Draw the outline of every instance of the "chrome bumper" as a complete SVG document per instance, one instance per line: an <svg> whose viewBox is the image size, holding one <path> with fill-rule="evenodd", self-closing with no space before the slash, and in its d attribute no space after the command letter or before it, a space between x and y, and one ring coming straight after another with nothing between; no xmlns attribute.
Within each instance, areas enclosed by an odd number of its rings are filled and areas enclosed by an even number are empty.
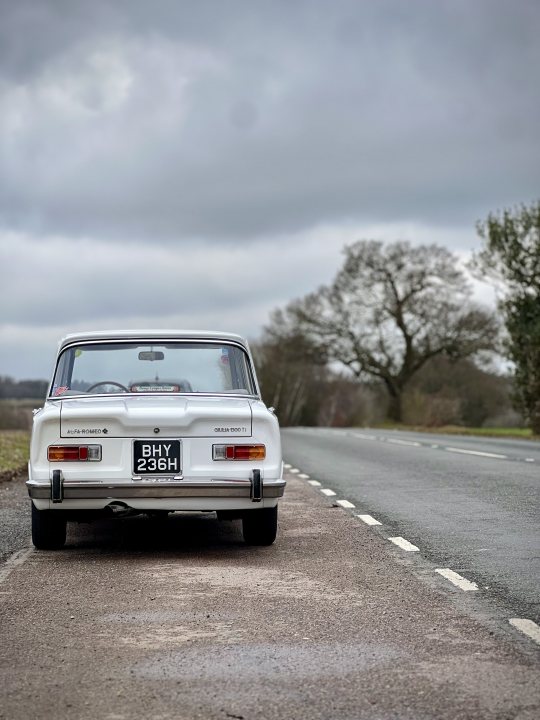
<svg viewBox="0 0 540 720"><path fill-rule="evenodd" d="M185 481L171 482L147 481L140 481L118 484L87 482L62 482L62 500L75 499L177 498L202 497L238 498L253 499L252 481L248 480L228 480L201 483ZM52 500L51 484L39 483L32 481L26 482L30 498ZM278 498L283 496L286 483L283 479L262 484L262 498Z"/></svg>

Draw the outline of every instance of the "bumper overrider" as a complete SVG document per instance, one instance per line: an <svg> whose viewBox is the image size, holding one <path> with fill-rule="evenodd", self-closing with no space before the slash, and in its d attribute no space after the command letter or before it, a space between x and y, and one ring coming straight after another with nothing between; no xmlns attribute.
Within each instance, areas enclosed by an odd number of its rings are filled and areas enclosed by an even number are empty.
<svg viewBox="0 0 540 720"><path fill-rule="evenodd" d="M79 481L65 481L60 470L55 470L50 484L31 480L26 482L30 498L48 500L58 504L66 500L107 499L141 499L148 498L155 499L178 498L208 498L249 499L253 502L260 502L264 499L283 497L286 483L284 480L274 480L263 482L259 470L253 470L249 479L210 479L203 482L196 482L188 480L175 480L152 478L122 483Z"/></svg>

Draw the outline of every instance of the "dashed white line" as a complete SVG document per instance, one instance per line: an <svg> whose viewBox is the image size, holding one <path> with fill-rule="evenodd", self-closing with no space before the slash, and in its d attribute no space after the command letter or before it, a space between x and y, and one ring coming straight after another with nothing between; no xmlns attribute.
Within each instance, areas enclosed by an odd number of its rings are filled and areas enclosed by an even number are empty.
<svg viewBox="0 0 540 720"><path fill-rule="evenodd" d="M346 509L354 509L355 505L349 501L347 500L336 500L337 504Z"/></svg>
<svg viewBox="0 0 540 720"><path fill-rule="evenodd" d="M421 443L414 441L410 441L395 439L390 438L386 441L393 444L404 445L408 446L421 447Z"/></svg>
<svg viewBox="0 0 540 720"><path fill-rule="evenodd" d="M290 464L284 463L284 468L286 469L290 469L292 466Z"/></svg>
<svg viewBox="0 0 540 720"><path fill-rule="evenodd" d="M321 485L322 484L318 481L314 480L310 480L309 479L308 484L315 487L320 487Z"/></svg>
<svg viewBox="0 0 540 720"><path fill-rule="evenodd" d="M457 573L447 568L442 569L436 569L435 571L461 589L465 591L473 591L478 590L477 584L473 582L468 580Z"/></svg>
<svg viewBox="0 0 540 720"><path fill-rule="evenodd" d="M6 560L4 566L0 571L0 582L5 581L14 569L18 566L22 565L30 556L34 551L34 547L28 547L16 552Z"/></svg>
<svg viewBox="0 0 540 720"><path fill-rule="evenodd" d="M334 490L322 488L320 492L326 496L331 497L329 496L334 496L337 494L333 491Z"/></svg>
<svg viewBox="0 0 540 720"><path fill-rule="evenodd" d="M309 479L310 476L309 475L304 473L300 473L299 476L299 478L304 479Z"/></svg>
<svg viewBox="0 0 540 720"><path fill-rule="evenodd" d="M355 516L362 520L365 524L374 526L375 525L379 525L383 524L381 523L369 514L359 514Z"/></svg>
<svg viewBox="0 0 540 720"><path fill-rule="evenodd" d="M296 468L290 468L289 471L290 473L295 474L299 474L300 472L300 470Z"/></svg>
<svg viewBox="0 0 540 720"><path fill-rule="evenodd" d="M402 537L392 537L387 539L402 549L409 552L418 552L419 548Z"/></svg>
<svg viewBox="0 0 540 720"><path fill-rule="evenodd" d="M507 455L485 452L471 450L467 450L459 448L449 447L445 447L444 450L451 452L463 454L486 457L498 459L507 459L508 457Z"/></svg>
<svg viewBox="0 0 540 720"><path fill-rule="evenodd" d="M442 449L449 452L496 459L509 459L510 456L503 454L472 450L450 446L444 446L434 443L413 441L374 435L356 432L346 432L348 436L366 440L372 440L400 445L415 447L422 447L436 449ZM514 458L518 460L530 463L534 463L538 460L534 458ZM325 432L321 429L314 429L309 428L304 431L309 432ZM333 434L341 434L342 431L331 429L325 431ZM290 467L285 464L285 468Z"/></svg>
<svg viewBox="0 0 540 720"><path fill-rule="evenodd" d="M509 619L509 623L521 632L525 634L537 643L540 644L540 627L533 621L528 619L512 618Z"/></svg>

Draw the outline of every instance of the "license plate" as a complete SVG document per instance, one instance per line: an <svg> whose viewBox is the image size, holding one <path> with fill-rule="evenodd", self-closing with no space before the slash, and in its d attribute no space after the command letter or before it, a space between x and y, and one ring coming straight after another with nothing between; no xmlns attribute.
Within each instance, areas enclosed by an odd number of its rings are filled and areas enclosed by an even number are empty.
<svg viewBox="0 0 540 720"><path fill-rule="evenodd" d="M179 475L181 470L180 463L180 441L176 440L146 441L136 440L133 445L134 461L133 466L135 475Z"/></svg>

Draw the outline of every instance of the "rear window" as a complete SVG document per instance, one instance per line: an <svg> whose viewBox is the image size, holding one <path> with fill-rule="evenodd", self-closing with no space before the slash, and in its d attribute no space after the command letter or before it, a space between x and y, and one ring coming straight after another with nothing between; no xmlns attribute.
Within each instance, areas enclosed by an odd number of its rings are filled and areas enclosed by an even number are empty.
<svg viewBox="0 0 540 720"><path fill-rule="evenodd" d="M69 347L60 354L51 390L51 397L80 394L153 393L211 393L256 394L247 354L237 345L213 343L168 343L95 343Z"/></svg>

